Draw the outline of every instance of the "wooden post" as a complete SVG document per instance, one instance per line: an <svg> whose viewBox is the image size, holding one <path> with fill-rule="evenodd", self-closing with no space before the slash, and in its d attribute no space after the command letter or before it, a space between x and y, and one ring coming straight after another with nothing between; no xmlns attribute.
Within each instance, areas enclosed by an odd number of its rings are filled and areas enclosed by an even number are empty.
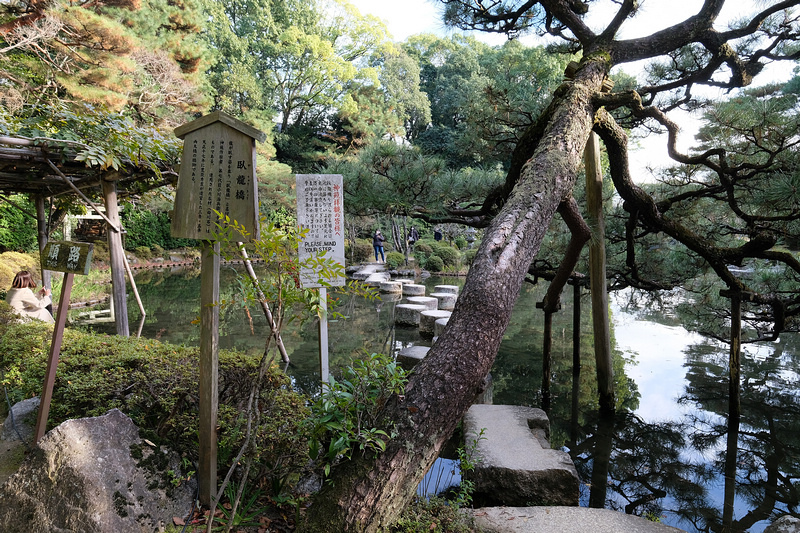
<svg viewBox="0 0 800 533"><path fill-rule="evenodd" d="M61 293L48 360L35 431L34 442L38 443L46 431L47 422L57 368L69 304L69 300L74 277L74 273L66 273L63 280Z"/></svg>
<svg viewBox="0 0 800 533"><path fill-rule="evenodd" d="M580 334L581 322L581 304L580 300L581 290L579 280L574 280L573 289L573 362L572 385L570 439L573 448L578 438L579 395L580 394L581 350Z"/></svg>
<svg viewBox="0 0 800 533"><path fill-rule="evenodd" d="M42 268L65 273L57 312L55 316L55 322L38 414L34 437L34 441L38 442L45 433L60 352L67 315L71 290L75 273L85 275L89 273L93 249L93 245L88 243L56 242L51 242L41 251L40 258Z"/></svg>
<svg viewBox="0 0 800 533"><path fill-rule="evenodd" d="M551 402L551 382L552 338L552 320L553 312L545 309L544 314L543 354L542 377L542 409L547 412L550 412Z"/></svg>
<svg viewBox="0 0 800 533"><path fill-rule="evenodd" d="M219 288L220 246L218 242L203 241L201 260L201 334L199 376L199 461L198 469L199 497L201 505L208 507L212 506L212 499L216 497L217 450L218 376L219 340Z"/></svg>
<svg viewBox="0 0 800 533"><path fill-rule="evenodd" d="M603 210L602 186L603 178L600 163L599 141L597 136L593 131L589 137L584 154L586 182L587 209L592 226L594 237L590 243L590 282L595 353L600 407L601 411L608 412L615 410L613 382L614 381L612 357L610 343L610 329L608 311L608 299L606 281L606 261L604 237L605 228Z"/></svg>
<svg viewBox="0 0 800 533"><path fill-rule="evenodd" d="M44 249L48 241L48 233L47 229L48 213L46 212L45 197L41 195L35 195L38 242L40 254ZM51 272L42 266L41 270L42 286L48 289L52 289Z"/></svg>
<svg viewBox="0 0 800 533"><path fill-rule="evenodd" d="M110 255L110 262L112 282L112 298L114 302L116 331L117 335L129 337L129 328L127 306L127 297L124 265L125 261L121 232L119 232L119 214L117 200L116 182L106 179L102 179L102 187L105 203L107 217L113 227L108 228L107 239Z"/></svg>
<svg viewBox="0 0 800 533"><path fill-rule="evenodd" d="M731 338L729 358L729 409L727 443L725 465L724 501L723 506L723 532L731 532L733 523L736 486L736 480L738 441L741 415L740 394L740 363L742 326L741 321L742 297L741 293L734 293L727 291L722 291L722 295L731 297Z"/></svg>

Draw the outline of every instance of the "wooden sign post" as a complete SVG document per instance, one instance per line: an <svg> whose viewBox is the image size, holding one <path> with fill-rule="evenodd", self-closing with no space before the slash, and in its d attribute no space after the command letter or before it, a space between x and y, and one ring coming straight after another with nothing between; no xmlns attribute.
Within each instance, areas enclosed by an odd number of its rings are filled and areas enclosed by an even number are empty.
<svg viewBox="0 0 800 533"><path fill-rule="evenodd" d="M296 179L298 223L301 229L308 230L303 240L299 245L299 258L301 263L309 258L325 254L324 257L329 258L344 266L343 179L341 175L327 175L317 174L305 175L297 174ZM327 383L329 374L328 355L327 289L319 283L319 272L301 266L300 277L301 286L306 287L319 288L321 311L319 327L321 380L323 384ZM332 286L342 286L345 282L344 276L340 276L328 283Z"/></svg>
<svg viewBox="0 0 800 533"><path fill-rule="evenodd" d="M184 140L183 152L170 233L175 237L199 239L203 241L201 261L201 331L199 377L199 457L198 474L200 503L208 508L216 497L218 382L219 318L219 242L212 242L218 220L217 211L242 224L250 233L249 238L241 235L236 240L257 239L259 235L255 142L267 139L265 134L221 112L215 112L177 128L174 134Z"/></svg>
<svg viewBox="0 0 800 533"><path fill-rule="evenodd" d="M65 272L62 287L45 376L35 431L34 442L38 442L45 433L48 419L54 384L66 320L74 274L88 275L90 269L93 250L93 244L89 243L65 242L49 242L41 252L41 263L44 270Z"/></svg>

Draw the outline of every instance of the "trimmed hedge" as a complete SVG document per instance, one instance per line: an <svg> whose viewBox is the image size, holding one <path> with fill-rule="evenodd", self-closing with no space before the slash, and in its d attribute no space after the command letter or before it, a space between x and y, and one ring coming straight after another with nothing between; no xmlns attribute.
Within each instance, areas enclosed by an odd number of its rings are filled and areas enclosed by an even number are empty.
<svg viewBox="0 0 800 533"><path fill-rule="evenodd" d="M119 408L136 423L144 437L170 446L196 460L198 411L197 395L199 349L173 345L152 340L90 334L66 328L54 389L48 429L68 419L102 415L112 408ZM274 367L265 376L259 404L262 412L260 425L256 430L257 459L253 475L278 480L302 469L307 462L308 436L304 420L309 416L305 398L292 390L288 377ZM53 326L37 321L14 323L9 320L13 315L8 305L0 308L0 366L3 370L2 382L15 402L41 393ZM244 414L250 390L258 375L258 359L240 353L221 350L219 360L219 461L221 467L234 458L244 438Z"/></svg>

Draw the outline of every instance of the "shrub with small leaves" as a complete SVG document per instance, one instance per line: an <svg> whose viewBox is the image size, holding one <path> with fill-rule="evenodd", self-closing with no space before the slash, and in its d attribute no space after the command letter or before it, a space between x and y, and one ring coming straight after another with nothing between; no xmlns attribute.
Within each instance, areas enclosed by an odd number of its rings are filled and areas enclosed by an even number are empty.
<svg viewBox="0 0 800 533"><path fill-rule="evenodd" d="M386 256L386 264L388 268L393 270L405 265L405 257L402 253L393 251L394 252L389 252Z"/></svg>
<svg viewBox="0 0 800 533"><path fill-rule="evenodd" d="M312 404L310 422L312 436L309 450L311 458L320 462L325 475L329 475L331 467L344 459L349 459L353 453L378 453L384 451L388 440L394 437L393 429L382 417L382 409L391 396L403 393L407 380L407 372L389 357L381 354L373 354L362 360L356 360L353 365L346 368L339 380L331 376L323 394Z"/></svg>
<svg viewBox="0 0 800 533"><path fill-rule="evenodd" d="M425 263L425 268L432 272L441 272L445 266L444 262L441 257L434 255L429 257Z"/></svg>

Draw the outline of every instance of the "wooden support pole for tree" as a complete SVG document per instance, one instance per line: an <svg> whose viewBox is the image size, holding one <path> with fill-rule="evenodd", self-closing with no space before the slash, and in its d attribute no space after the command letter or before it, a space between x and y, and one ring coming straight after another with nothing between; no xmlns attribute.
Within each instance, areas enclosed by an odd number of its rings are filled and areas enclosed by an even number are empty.
<svg viewBox="0 0 800 533"><path fill-rule="evenodd" d="M216 503L211 500L216 497L217 447L218 377L219 342L219 308L217 304L219 299L220 246L218 242L203 241L201 257L201 322L199 377L199 462L198 466L199 500L202 506L209 507Z"/></svg>
<svg viewBox="0 0 800 533"><path fill-rule="evenodd" d="M119 336L129 336L129 329L127 305L127 295L125 277L125 259L121 232L113 230L120 228L116 184L114 180L102 179L102 187L106 210L106 217L112 227L107 233L107 240L109 249L112 284L112 299L114 303L116 332Z"/></svg>
<svg viewBox="0 0 800 533"><path fill-rule="evenodd" d="M602 193L603 179L600 158L599 142L596 134L591 132L584 153L586 184L587 208L594 235L590 243L590 282L595 353L600 407L602 412L612 412L615 408L613 380L613 367L610 340L610 329L608 311L608 300L606 280L606 260L604 236L605 230Z"/></svg>
<svg viewBox="0 0 800 533"><path fill-rule="evenodd" d="M542 409L547 412L550 412L551 402L552 344L552 322L553 312L545 310L544 315L543 354L542 379Z"/></svg>
<svg viewBox="0 0 800 533"><path fill-rule="evenodd" d="M740 392L740 365L742 325L741 320L742 294L723 291L722 295L731 297L731 338L729 360L729 409L725 472L723 515L723 532L731 532L734 518L734 507L735 501L738 440L741 415Z"/></svg>
<svg viewBox="0 0 800 533"><path fill-rule="evenodd" d="M572 398L571 409L571 429L570 438L573 446L577 442L578 434L579 400L580 390L581 357L581 337L580 333L581 323L581 301L580 303L581 290L579 282L576 279L573 284L573 336L572 340L573 348Z"/></svg>

